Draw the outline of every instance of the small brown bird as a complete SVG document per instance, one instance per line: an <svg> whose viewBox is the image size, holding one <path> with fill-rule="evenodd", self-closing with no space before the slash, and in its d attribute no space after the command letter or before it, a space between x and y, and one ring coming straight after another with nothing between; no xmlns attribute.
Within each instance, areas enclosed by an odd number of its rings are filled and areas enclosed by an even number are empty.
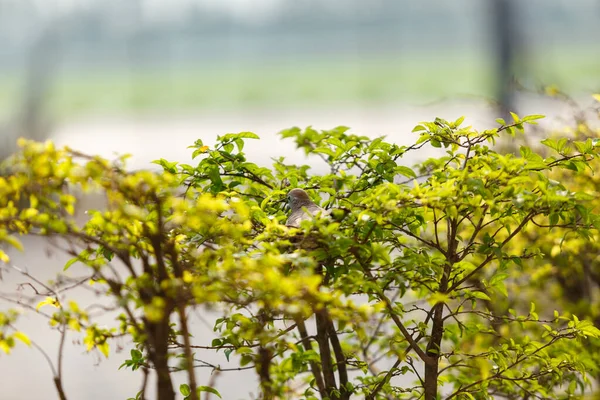
<svg viewBox="0 0 600 400"><path fill-rule="evenodd" d="M299 228L301 221L310 219L314 215L321 213L325 216L326 211L313 202L305 191L298 188L296 188L289 191L287 196L291 212L286 222L286 226Z"/></svg>

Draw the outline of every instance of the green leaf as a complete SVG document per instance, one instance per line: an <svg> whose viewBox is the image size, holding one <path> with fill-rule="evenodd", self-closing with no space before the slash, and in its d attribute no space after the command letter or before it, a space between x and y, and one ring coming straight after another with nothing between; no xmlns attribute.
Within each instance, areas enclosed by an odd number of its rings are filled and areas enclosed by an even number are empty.
<svg viewBox="0 0 600 400"><path fill-rule="evenodd" d="M471 292L471 295L476 298L484 300L491 300L491 299L488 295L483 292L479 291L473 291L475 292Z"/></svg>
<svg viewBox="0 0 600 400"><path fill-rule="evenodd" d="M224 145L224 149L227 153L231 153L233 151L234 147L235 146L231 143L229 143Z"/></svg>
<svg viewBox="0 0 600 400"><path fill-rule="evenodd" d="M239 354L252 354L252 349L248 347L240 347L235 351Z"/></svg>
<svg viewBox="0 0 600 400"><path fill-rule="evenodd" d="M213 394L219 397L220 398L222 398L221 394L214 388L207 386L199 386L198 385L197 390L198 393L203 392L208 392Z"/></svg>
<svg viewBox="0 0 600 400"><path fill-rule="evenodd" d="M540 143L554 150L558 151L558 144L555 140L549 138L542 140Z"/></svg>
<svg viewBox="0 0 600 400"><path fill-rule="evenodd" d="M188 149L195 148L203 147L204 145L202 140L201 139L197 139L194 143L193 145L187 147Z"/></svg>
<svg viewBox="0 0 600 400"><path fill-rule="evenodd" d="M239 138L258 139L260 139L260 137L256 134L252 132L241 132L236 135Z"/></svg>
<svg viewBox="0 0 600 400"><path fill-rule="evenodd" d="M70 268L73 264L79 261L79 257L75 257L71 259L64 265L63 271L65 271Z"/></svg>
<svg viewBox="0 0 600 400"><path fill-rule="evenodd" d="M249 364L253 361L253 358L249 355L245 354L241 356L240 362L240 366L245 366Z"/></svg>
<svg viewBox="0 0 600 400"><path fill-rule="evenodd" d="M217 166L211 166L207 171L207 175L208 175L213 185L219 190L221 189L223 185L219 169Z"/></svg>
<svg viewBox="0 0 600 400"><path fill-rule="evenodd" d="M496 284L500 282L503 282L507 277L508 279L509 274L505 273L497 273L490 278L489 282L490 286L494 286Z"/></svg>
<svg viewBox="0 0 600 400"><path fill-rule="evenodd" d="M524 122L529 122L545 118L545 116L543 115L533 114L535 115L530 115L523 117L521 121Z"/></svg>
<svg viewBox="0 0 600 400"><path fill-rule="evenodd" d="M133 349L130 352L132 359L133 360L135 361L143 359L143 354L139 350Z"/></svg>
<svg viewBox="0 0 600 400"><path fill-rule="evenodd" d="M176 167L178 163L179 162L170 162L162 158L161 159L152 161L151 163L156 164L162 166L164 170L169 172L172 173L177 173L177 169Z"/></svg>
<svg viewBox="0 0 600 400"><path fill-rule="evenodd" d="M114 252L113 252L105 247L104 246L100 246L99 249L104 258L109 261L113 261L112 260L114 256Z"/></svg>
<svg viewBox="0 0 600 400"><path fill-rule="evenodd" d="M235 139L234 141L238 148L238 151L241 153L244 147L244 141L241 139Z"/></svg>
<svg viewBox="0 0 600 400"><path fill-rule="evenodd" d="M415 172L410 168L403 166L397 166L394 168L395 172L410 178L417 178L417 176Z"/></svg>
<svg viewBox="0 0 600 400"><path fill-rule="evenodd" d="M577 323L576 324L575 328L580 330L582 334L588 337L591 337L596 338L600 337L600 329L596 328L593 324L593 323L587 320L584 320Z"/></svg>
<svg viewBox="0 0 600 400"><path fill-rule="evenodd" d="M577 381L573 380L574 381L571 381L568 387L567 392L568 394L573 395L575 392L577 385Z"/></svg>
<svg viewBox="0 0 600 400"><path fill-rule="evenodd" d="M430 139L431 137L431 135L427 133L421 133L415 144L420 144Z"/></svg>
<svg viewBox="0 0 600 400"><path fill-rule="evenodd" d="M183 396L188 396L191 394L191 390L188 384L181 384L179 388L180 392Z"/></svg>

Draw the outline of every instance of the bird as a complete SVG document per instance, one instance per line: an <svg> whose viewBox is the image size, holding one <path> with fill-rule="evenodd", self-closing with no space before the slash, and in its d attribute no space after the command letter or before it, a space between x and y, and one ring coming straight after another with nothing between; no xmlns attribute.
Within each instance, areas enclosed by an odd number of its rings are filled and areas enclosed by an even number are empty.
<svg viewBox="0 0 600 400"><path fill-rule="evenodd" d="M303 220L310 220L313 216L318 215L324 216L329 215L329 211L323 209L313 202L305 191L299 188L296 188L289 191L287 196L291 212L286 222L287 227L298 228ZM326 307L315 310L315 316L317 335L317 341L321 354L329 353L329 344L330 338L336 335L333 321ZM306 250L315 250L320 248L327 254L327 244L320 239L318 234L313 232L305 236L301 234L296 235L296 239L291 241L299 248ZM346 359L341 349L338 342L331 341L332 346L337 346L335 353L338 368L342 366L346 370ZM320 274L325 273L323 284L329 280L328 273L325 272L325 267L324 260L320 260L315 268L315 272ZM296 323L299 328L306 332L305 320L301 318L296 318ZM326 390L323 381L317 382L321 392L326 393ZM309 344L305 347L311 349L313 345Z"/></svg>
<svg viewBox="0 0 600 400"><path fill-rule="evenodd" d="M311 219L315 215L320 214L325 215L325 210L314 203L303 189L295 188L288 192L287 197L291 212L286 222L286 226L296 228L300 227L302 221Z"/></svg>

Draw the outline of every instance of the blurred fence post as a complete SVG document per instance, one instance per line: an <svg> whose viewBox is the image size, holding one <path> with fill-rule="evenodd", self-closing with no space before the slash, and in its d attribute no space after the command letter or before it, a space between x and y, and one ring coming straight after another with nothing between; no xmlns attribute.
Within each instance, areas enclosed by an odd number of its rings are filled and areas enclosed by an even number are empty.
<svg viewBox="0 0 600 400"><path fill-rule="evenodd" d="M519 49L519 38L516 7L515 0L492 0L491 20L493 44L496 61L496 99L498 103L500 113L505 117L509 115L509 111L516 111L515 98L515 84L514 80L515 62Z"/></svg>
<svg viewBox="0 0 600 400"><path fill-rule="evenodd" d="M51 23L43 29L35 40L29 53L24 95L19 122L19 135L36 140L45 140L48 136L50 127L46 112L48 97L53 79L55 75L59 54L59 41L58 28Z"/></svg>
<svg viewBox="0 0 600 400"><path fill-rule="evenodd" d="M59 42L58 25L50 23L41 30L34 40L28 52L28 58L24 80L24 87L22 93L23 99L17 113L3 130L2 134L0 152L0 160L4 160L16 150L16 141L20 137L41 141L46 140L49 136L51 128L47 113L48 97L52 81L55 75L59 56Z"/></svg>

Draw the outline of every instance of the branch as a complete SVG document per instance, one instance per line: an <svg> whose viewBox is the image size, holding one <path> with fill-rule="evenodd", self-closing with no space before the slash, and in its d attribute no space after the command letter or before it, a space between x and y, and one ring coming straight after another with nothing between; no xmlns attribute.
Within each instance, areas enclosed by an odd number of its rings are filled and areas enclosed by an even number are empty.
<svg viewBox="0 0 600 400"><path fill-rule="evenodd" d="M348 377L346 362L346 358L343 352L335 327L331 318L326 309L325 308L323 313L326 320L329 336L336 360L336 365L338 369L338 374L340 382L340 389L341 395L340 399L349 399L350 394L347 389Z"/></svg>
<svg viewBox="0 0 600 400"><path fill-rule="evenodd" d="M224 176L229 176L234 177L245 178L255 182L263 185L270 189L273 189L272 185L269 184L256 175L246 169L244 170L250 174L251 175L246 175L239 173L222 173L219 175ZM208 180L208 176L204 176L207 178Z"/></svg>
<svg viewBox="0 0 600 400"><path fill-rule="evenodd" d="M329 345L327 321L326 317L324 314L324 308L315 312L315 318L317 331L316 336L321 360L323 376L326 389L326 393L328 398L333 390L336 390L336 384L331 355L331 350Z"/></svg>
<svg viewBox="0 0 600 400"><path fill-rule="evenodd" d="M319 393L322 399L326 398L327 394L325 384L323 380L322 372L319 364L314 361L310 361L311 371L315 379L315 382L319 391ZM312 344L309 339L305 323L301 318L297 318L296 323L297 327L300 334L302 344L305 349L305 351L309 351L313 349Z"/></svg>
<svg viewBox="0 0 600 400"><path fill-rule="evenodd" d="M408 230L390 222L390 224L403 233L421 242L429 247L433 248L439 251L442 255L446 256L446 251L440 246L435 243L432 242L422 238L414 234Z"/></svg>
<svg viewBox="0 0 600 400"><path fill-rule="evenodd" d="M549 342L542 346L538 348L534 351L528 354L523 354L522 357L517 357L516 360L505 368L500 370L494 374L484 379L481 379L465 386L460 388L456 391L446 398L446 400L449 400L455 397L461 393L465 393L470 388L480 384L484 382L499 379L503 379L502 374L514 367L553 344L563 337L558 336L554 336Z"/></svg>
<svg viewBox="0 0 600 400"><path fill-rule="evenodd" d="M495 254L492 252L482 263L469 273L463 277L463 278L456 282L448 289L447 293L451 292L455 290L463 283L469 279L478 272L490 262L494 259ZM500 244L499 249L500 249L516 236L524 227L530 220L534 216L534 212L530 212L513 232Z"/></svg>
<svg viewBox="0 0 600 400"><path fill-rule="evenodd" d="M266 400L270 400L274 399L273 386L272 380L269 372L272 356L272 351L264 346L260 346L258 350L258 362L256 366L257 370L260 380L260 385L262 389L264 398Z"/></svg>
<svg viewBox="0 0 600 400"><path fill-rule="evenodd" d="M177 308L180 320L181 332L184 342L184 352L186 363L186 367L188 375L188 380L191 392L190 397L191 400L199 400L198 394L196 390L197 386L193 364L193 355L191 350L190 335L188 328L188 324L187 317L185 313L185 306L180 303Z"/></svg>
<svg viewBox="0 0 600 400"><path fill-rule="evenodd" d="M375 341L378 334L385 320L385 315L382 315L379 319L379 320L371 336L371 337L367 343L362 349L363 354L366 358L368 351L370 347ZM397 291L391 299L392 302L395 302L397 298L400 294L400 291Z"/></svg>
<svg viewBox="0 0 600 400"><path fill-rule="evenodd" d="M140 392L140 400L145 400L146 398L145 396L147 385L149 373L149 369L145 367L142 368L143 375L142 386Z"/></svg>
<svg viewBox="0 0 600 400"><path fill-rule="evenodd" d="M66 400L62 386L62 368L63 360L64 346L66 335L66 318L62 317L62 325L60 331L61 335L58 352L57 374L54 378L55 385L59 394L60 400Z"/></svg>
<svg viewBox="0 0 600 400"><path fill-rule="evenodd" d="M384 377L377 385L370 394L365 397L365 400L374 400L376 395L391 378L394 372L398 367L402 361L400 357L399 357L394 364L388 371Z"/></svg>
<svg viewBox="0 0 600 400"><path fill-rule="evenodd" d="M410 347L416 352L423 362L430 365L433 361L417 344L402 322L395 313L393 305L391 301L376 284L375 286L378 296L385 304L386 308L390 314L390 316L402 334L408 342ZM368 268L363 262L356 249L353 248L349 250L354 256L362 267L366 275L373 281L375 281L375 279Z"/></svg>

